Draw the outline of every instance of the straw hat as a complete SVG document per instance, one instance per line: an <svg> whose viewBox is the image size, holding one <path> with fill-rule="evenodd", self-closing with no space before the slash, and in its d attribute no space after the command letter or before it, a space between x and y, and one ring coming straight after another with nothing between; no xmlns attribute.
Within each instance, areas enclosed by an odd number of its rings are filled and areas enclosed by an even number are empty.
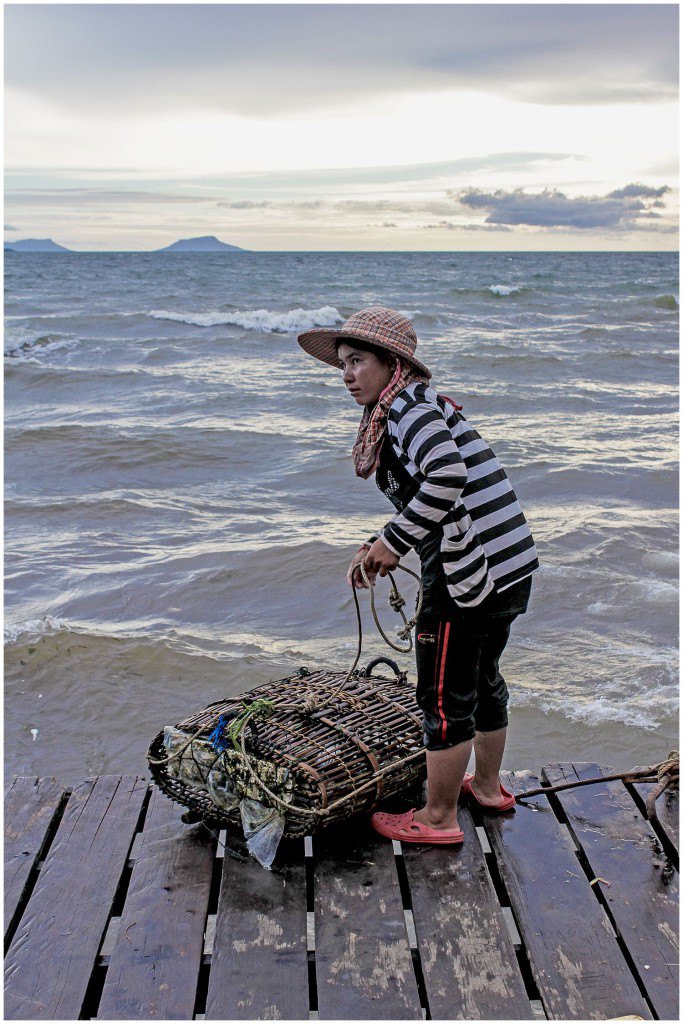
<svg viewBox="0 0 683 1024"><path fill-rule="evenodd" d="M349 317L340 328L323 328L306 331L298 336L298 343L308 354L338 369L340 364L335 344L342 340L360 340L384 349L400 357L402 361L408 362L429 378L431 374L430 370L414 356L417 340L414 328L408 319L396 311L382 306L374 306L363 309Z"/></svg>

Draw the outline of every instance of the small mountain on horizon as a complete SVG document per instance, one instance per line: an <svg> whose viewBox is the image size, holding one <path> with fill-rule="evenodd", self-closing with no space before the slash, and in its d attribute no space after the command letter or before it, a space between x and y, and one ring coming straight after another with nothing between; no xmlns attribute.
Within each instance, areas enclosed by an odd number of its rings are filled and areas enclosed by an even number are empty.
<svg viewBox="0 0 683 1024"><path fill-rule="evenodd" d="M229 251L234 252L247 252L243 248L221 242L214 236L201 236L201 237L179 240L166 247L153 251L157 252L225 252Z"/></svg>
<svg viewBox="0 0 683 1024"><path fill-rule="evenodd" d="M9 242L4 242L4 251L27 252L57 253L62 252L71 252L75 251L55 243L51 238L46 239L26 239Z"/></svg>

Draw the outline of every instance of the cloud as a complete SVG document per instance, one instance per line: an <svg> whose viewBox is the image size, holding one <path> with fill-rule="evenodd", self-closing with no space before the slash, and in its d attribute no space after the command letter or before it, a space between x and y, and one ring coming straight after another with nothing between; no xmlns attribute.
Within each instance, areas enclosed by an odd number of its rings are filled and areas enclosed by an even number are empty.
<svg viewBox="0 0 683 1024"><path fill-rule="evenodd" d="M197 195L129 189L71 188L8 188L5 195L6 205L13 210L26 210L32 208L48 208L52 210L71 209L75 211L95 207L120 210L124 207L136 208L189 206L230 211L237 215L254 211L275 216L288 215L299 218L303 214L318 213L322 219L348 220L355 223L359 217L365 218L372 216L389 219L393 216L407 217L446 216L452 211L452 203L441 190L431 199L401 198L335 198L333 194L322 198L301 199L288 197L256 199L220 197L213 191L201 192ZM266 175L259 188L261 192L269 193L269 180ZM295 194L309 189L296 189Z"/></svg>
<svg viewBox="0 0 683 1024"><path fill-rule="evenodd" d="M424 224L420 226L424 230L434 230L441 229L463 231L509 232L511 229L505 225L464 223L442 220L436 223Z"/></svg>
<svg viewBox="0 0 683 1024"><path fill-rule="evenodd" d="M292 189L309 193L312 189L329 190L339 186L352 187L429 183L440 183L467 175L513 172L517 175L555 164L586 160L584 156L572 153L522 150L515 152L494 152L450 160L357 167L307 168L243 172L229 172L209 177L158 178L156 191L126 188L104 189L101 180L115 176L138 180L145 172L139 168L122 167L115 170L105 167L77 168L42 165L38 168L16 167L7 169L8 188L12 193L33 196L43 195L59 197L68 193L85 197L94 196L96 192L103 198L124 200L131 196L154 201L153 197L174 201L209 199L212 188L217 202L246 202L245 197L233 200L225 198L225 191L240 193L247 189L261 193ZM204 189L204 196L172 193L181 185L190 190ZM37 182L31 187L12 187L12 181L23 182L27 176ZM83 183L79 188L70 183L75 179ZM49 182L51 187L40 186L39 182ZM69 182L68 186L53 183Z"/></svg>
<svg viewBox="0 0 683 1024"><path fill-rule="evenodd" d="M210 201L207 197L133 189L109 190L94 188L72 188L8 188L5 193L5 201L15 205L20 204L30 206L34 206L70 203L76 206L103 204L107 206L138 204L169 205L201 204Z"/></svg>
<svg viewBox="0 0 683 1024"><path fill-rule="evenodd" d="M471 188L448 194L461 205L469 209L489 211L484 223L547 228L569 228L581 230L609 229L634 226L643 219L657 220L660 215L652 211L640 196L660 195L669 188L647 190L646 186L628 186L620 191L623 196L613 193L603 196L584 196L571 198L559 190L547 189L537 194L527 194L523 190L486 192ZM630 187L639 189L635 194L629 192Z"/></svg>
<svg viewBox="0 0 683 1024"><path fill-rule="evenodd" d="M663 195L671 190L669 186L662 186L658 188L654 188L646 186L640 183L631 183L623 188L613 191L608 194L609 198L631 198L636 197L659 198ZM654 203L653 206L663 204Z"/></svg>
<svg viewBox="0 0 683 1024"><path fill-rule="evenodd" d="M219 200L215 203L218 207L236 210L242 210L263 209L272 206L272 202L265 200L260 201L244 200Z"/></svg>
<svg viewBox="0 0 683 1024"><path fill-rule="evenodd" d="M10 224L4 224L4 230L6 231L15 232L19 230L20 229Z"/></svg>
<svg viewBox="0 0 683 1024"><path fill-rule="evenodd" d="M306 110L399 93L441 89L476 89L533 103L586 104L637 101L650 103L675 98L677 87L677 13L676 4L253 4L7 4L5 10L7 86L43 95L72 109L108 112L149 109L221 110L268 118L284 111Z"/></svg>

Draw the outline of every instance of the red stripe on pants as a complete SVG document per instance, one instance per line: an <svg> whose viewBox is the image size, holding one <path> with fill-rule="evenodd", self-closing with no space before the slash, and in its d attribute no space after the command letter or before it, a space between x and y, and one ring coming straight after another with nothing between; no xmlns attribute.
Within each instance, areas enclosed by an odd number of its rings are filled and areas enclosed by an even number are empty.
<svg viewBox="0 0 683 1024"><path fill-rule="evenodd" d="M447 722L443 709L443 692L447 652L450 629L450 622L446 622L443 637L443 641L440 653L440 660L438 664L437 710L441 723L441 741L446 742Z"/></svg>

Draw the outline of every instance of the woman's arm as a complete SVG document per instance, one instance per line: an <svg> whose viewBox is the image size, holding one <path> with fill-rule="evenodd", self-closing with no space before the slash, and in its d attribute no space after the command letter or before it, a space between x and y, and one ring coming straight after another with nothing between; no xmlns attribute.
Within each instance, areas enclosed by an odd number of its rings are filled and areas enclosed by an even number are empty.
<svg viewBox="0 0 683 1024"><path fill-rule="evenodd" d="M381 538L388 549L400 557L416 546L431 530L435 529L453 508L467 481L467 470L441 410L429 402L416 400L405 404L394 417L390 413L390 434L395 435L400 446L417 468L423 479L417 492L401 513L397 514L381 533Z"/></svg>

